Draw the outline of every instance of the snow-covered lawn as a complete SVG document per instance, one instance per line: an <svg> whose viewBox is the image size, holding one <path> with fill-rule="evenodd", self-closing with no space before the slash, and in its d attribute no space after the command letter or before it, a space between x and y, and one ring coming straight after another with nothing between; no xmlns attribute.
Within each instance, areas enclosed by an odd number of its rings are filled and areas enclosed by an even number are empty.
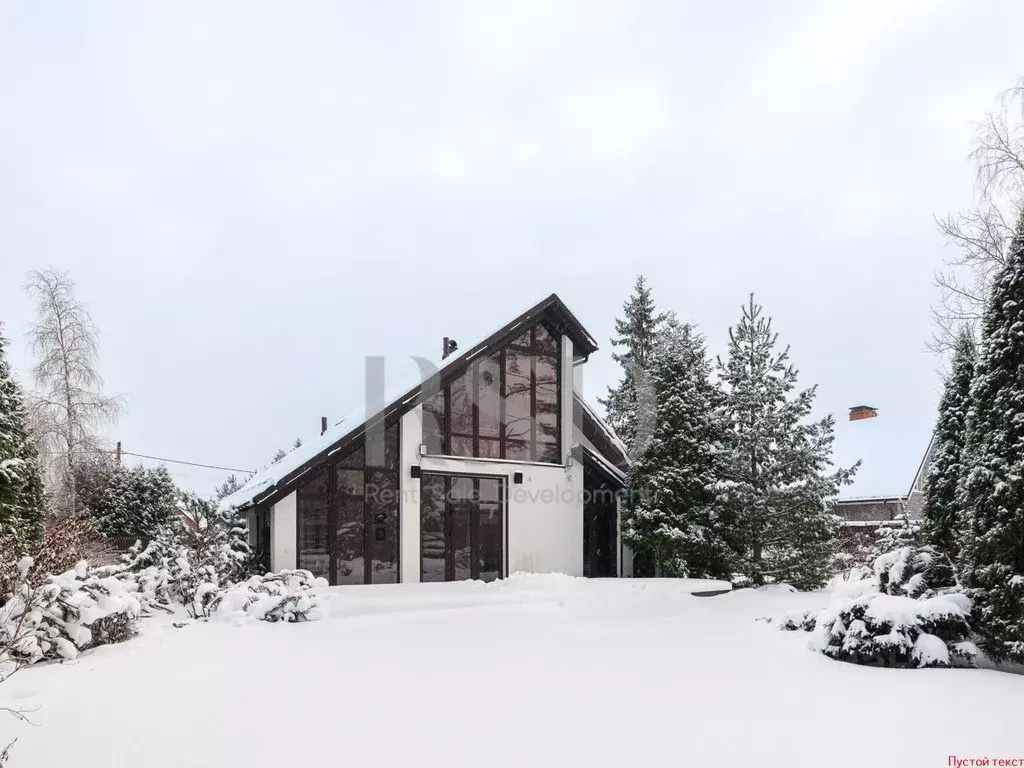
<svg viewBox="0 0 1024 768"><path fill-rule="evenodd" d="M748 590L716 597L693 597L693 582L586 580L555 576L518 576L504 582L331 588L323 621L297 625L211 623L176 629L165 618L145 621L139 639L87 653L71 664L30 667L0 687L0 705L32 709L35 728L0 715L0 742L18 736L9 766L38 768L185 767L382 766L787 766L947 766L947 757L1024 757L1024 677L986 670L884 670L843 664L807 650L807 634L780 631L754 619L795 609L825 606L825 595Z"/></svg>

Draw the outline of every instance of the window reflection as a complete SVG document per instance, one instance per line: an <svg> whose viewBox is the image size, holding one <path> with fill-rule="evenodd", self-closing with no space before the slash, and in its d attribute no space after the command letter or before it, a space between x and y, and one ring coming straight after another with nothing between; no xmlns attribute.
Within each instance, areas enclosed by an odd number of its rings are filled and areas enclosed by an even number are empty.
<svg viewBox="0 0 1024 768"><path fill-rule="evenodd" d="M319 577L329 578L330 561L328 545L327 480L327 473L323 472L298 489L296 500L297 505L299 550L298 567L307 570Z"/></svg>
<svg viewBox="0 0 1024 768"><path fill-rule="evenodd" d="M504 480L500 478L481 478L424 474L421 480L421 580L427 582L472 579L491 581L503 577L504 497Z"/></svg>
<svg viewBox="0 0 1024 768"><path fill-rule="evenodd" d="M372 428L366 438L377 443L367 451L364 442L350 449L298 491L297 506L299 538L298 545L299 565L337 584L393 583L400 579L399 530L399 436L397 423L378 431L374 439ZM328 494L328 483L334 483Z"/></svg>
<svg viewBox="0 0 1024 768"><path fill-rule="evenodd" d="M429 453L484 458L561 463L558 447L560 427L559 387L560 375L559 338L539 323L535 328L521 334L497 354L473 363L454 381L423 403L424 442Z"/></svg>

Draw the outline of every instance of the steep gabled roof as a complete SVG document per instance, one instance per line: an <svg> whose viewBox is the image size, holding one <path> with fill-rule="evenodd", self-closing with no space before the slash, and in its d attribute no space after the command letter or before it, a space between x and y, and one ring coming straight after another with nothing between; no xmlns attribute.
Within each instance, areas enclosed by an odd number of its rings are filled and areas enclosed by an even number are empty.
<svg viewBox="0 0 1024 768"><path fill-rule="evenodd" d="M384 405L370 408L364 406L329 427L323 434L310 439L278 461L255 473L243 487L220 502L220 508L241 507L270 500L283 494L295 485L297 481L332 455L352 445L364 435L367 428L383 419L389 423L412 408L449 381L458 377L476 357L514 337L519 329L543 318L573 341L574 356L585 358L598 349L597 344L574 315L556 294L551 294L484 339L441 361L436 372L392 390L382 398Z"/></svg>

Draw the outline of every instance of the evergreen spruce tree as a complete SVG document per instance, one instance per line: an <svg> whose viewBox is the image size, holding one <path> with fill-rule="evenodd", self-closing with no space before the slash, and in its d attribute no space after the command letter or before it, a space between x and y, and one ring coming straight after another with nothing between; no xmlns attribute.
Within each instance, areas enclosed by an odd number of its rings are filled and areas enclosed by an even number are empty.
<svg viewBox="0 0 1024 768"><path fill-rule="evenodd" d="M217 512L218 523L225 531L226 547L224 551L224 561L219 568L226 582L233 583L243 580L256 571L255 554L250 542L247 511L231 508Z"/></svg>
<svg viewBox="0 0 1024 768"><path fill-rule="evenodd" d="M717 479L717 453L722 435L717 415L719 395L711 380L712 366L708 358L703 337L670 315L649 360L649 375L656 399L656 428L650 445L631 470L632 501L623 512L622 537L634 551L644 553L653 561L660 575L702 578L729 578L731 551L726 541L728 527L714 504L714 486Z"/></svg>
<svg viewBox="0 0 1024 768"><path fill-rule="evenodd" d="M1024 216L1009 247L1006 261L993 283L982 324L982 338L970 392L964 467L959 497L963 518L958 525L957 542L961 577L978 611L984 649L995 658L1024 662L1024 447L1024 312Z"/></svg>
<svg viewBox="0 0 1024 768"><path fill-rule="evenodd" d="M102 494L89 511L104 535L111 537L130 537L148 543L179 514L178 502L180 493L165 467L147 468L137 466L129 469L119 468L114 472Z"/></svg>
<svg viewBox="0 0 1024 768"><path fill-rule="evenodd" d="M877 557L907 547L918 547L921 543L921 525L917 522L912 520L905 514L898 514L892 520L882 524L875 532L876 538L868 559L868 565L872 564Z"/></svg>
<svg viewBox="0 0 1024 768"><path fill-rule="evenodd" d="M963 474L964 447L966 442L966 423L970 391L975 365L975 344L971 334L965 330L959 335L954 348L951 371L946 381L943 395L940 401L934 436L933 457L925 488L925 502L922 512L923 533L927 542L943 550L955 561L958 557L955 534L958 527L958 504L956 499L957 487Z"/></svg>
<svg viewBox="0 0 1024 768"><path fill-rule="evenodd" d="M777 335L752 294L739 324L729 330L729 353L726 361L719 360L720 377L725 389L723 411L727 429L723 478L718 485L720 502L736 519L736 529L741 541L740 571L754 586L770 581L787 582L799 588L817 588L826 582L837 547L837 521L831 510L840 486L849 481L856 467L829 472L835 422L831 415L817 422L805 422L813 405L816 387L794 393L798 373L788 360L788 348L776 353Z"/></svg>
<svg viewBox="0 0 1024 768"><path fill-rule="evenodd" d="M225 482L215 488L215 499L219 501L231 495L242 488L245 484L246 480L240 480L235 474L231 474Z"/></svg>
<svg viewBox="0 0 1024 768"><path fill-rule="evenodd" d="M612 345L624 351L611 353L613 358L623 369L623 380L615 387L609 387L607 398L598 400L605 407L608 422L634 455L639 455L645 446L639 445L653 430L653 411L655 407L645 371L666 315L657 312L648 286L642 274L636 280L632 294L623 306L625 319L615 318L616 337L611 340Z"/></svg>
<svg viewBox="0 0 1024 768"><path fill-rule="evenodd" d="M2 325L0 325L0 537L19 555L41 542L43 535L44 504L43 487L36 448L28 432L23 394L13 377L6 355L7 340L2 334Z"/></svg>

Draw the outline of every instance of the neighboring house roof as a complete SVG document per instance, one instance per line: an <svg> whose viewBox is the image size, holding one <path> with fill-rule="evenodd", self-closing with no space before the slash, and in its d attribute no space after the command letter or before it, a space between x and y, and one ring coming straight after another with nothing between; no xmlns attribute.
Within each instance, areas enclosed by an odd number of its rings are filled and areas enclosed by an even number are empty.
<svg viewBox="0 0 1024 768"><path fill-rule="evenodd" d="M220 508L243 507L255 502L261 502L292 485L307 472L360 438L368 426L404 413L435 392L445 381L455 378L480 354L513 336L516 330L543 317L552 322L573 341L574 357L585 358L598 349L594 339L557 295L551 294L484 339L439 362L437 369L426 376L389 390L379 405L365 406L354 411L328 428L324 433L305 441L281 459L254 474L243 487L220 502Z"/></svg>
<svg viewBox="0 0 1024 768"><path fill-rule="evenodd" d="M933 456L934 446L934 432L930 438L926 450L922 457L907 495L912 495L915 491L924 492L925 481L930 468Z"/></svg>

